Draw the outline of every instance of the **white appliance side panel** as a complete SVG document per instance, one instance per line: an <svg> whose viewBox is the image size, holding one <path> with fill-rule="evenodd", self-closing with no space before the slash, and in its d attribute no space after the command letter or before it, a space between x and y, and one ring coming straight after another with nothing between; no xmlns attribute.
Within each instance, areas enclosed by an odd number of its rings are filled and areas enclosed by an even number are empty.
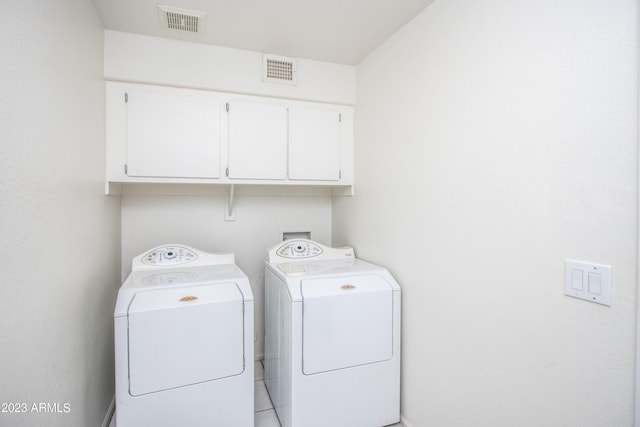
<svg viewBox="0 0 640 427"><path fill-rule="evenodd" d="M329 180L338 181L340 177L340 115L338 111L293 107L289 111L289 178L295 180Z"/></svg>
<svg viewBox="0 0 640 427"><path fill-rule="evenodd" d="M174 88L141 86L128 88L127 115L127 162L128 170L127 175L141 177L220 178L221 99L208 92Z"/></svg>
<svg viewBox="0 0 640 427"><path fill-rule="evenodd" d="M287 175L287 108L283 106L245 102L231 102L229 106L228 145L228 173L230 179L286 179Z"/></svg>
<svg viewBox="0 0 640 427"><path fill-rule="evenodd" d="M140 292L136 294L130 306L128 327L130 394L135 396L241 374L244 369L244 347L243 300L241 292L233 282L213 285L187 287Z"/></svg>
<svg viewBox="0 0 640 427"><path fill-rule="evenodd" d="M265 383L271 399L280 421L283 426L290 426L292 390L291 385L292 360L295 356L292 352L292 302L284 282L270 270L265 269L265 312L266 316L265 363Z"/></svg>
<svg viewBox="0 0 640 427"><path fill-rule="evenodd" d="M278 398L279 394L278 390L281 380L281 372L279 364L282 356L283 331L282 318L283 314L279 299L280 290L284 284L268 269L265 269L265 305L264 309L265 315L265 354L264 358L265 380L265 384L269 392L271 399L274 404L278 403Z"/></svg>
<svg viewBox="0 0 640 427"><path fill-rule="evenodd" d="M376 275L362 275L302 280L301 285L303 301L303 373L308 375L388 360L393 356L393 294L391 286L381 277Z"/></svg>

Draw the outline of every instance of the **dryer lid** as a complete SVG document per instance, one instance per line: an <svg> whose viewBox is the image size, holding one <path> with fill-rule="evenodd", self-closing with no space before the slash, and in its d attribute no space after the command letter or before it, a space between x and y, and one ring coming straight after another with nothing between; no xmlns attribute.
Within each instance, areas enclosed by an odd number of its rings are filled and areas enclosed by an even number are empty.
<svg viewBox="0 0 640 427"><path fill-rule="evenodd" d="M154 290L140 292L135 295L128 312L129 380L129 393L134 396L210 381L241 374L244 370L244 336L245 332L244 309L242 294L235 283L218 284Z"/></svg>
<svg viewBox="0 0 640 427"><path fill-rule="evenodd" d="M189 303L189 306L228 301L238 300L242 301L242 294L235 283L217 283L208 285L159 289L138 292L129 306L128 314L139 312L158 310L163 310L171 308L184 308L188 306L184 303Z"/></svg>

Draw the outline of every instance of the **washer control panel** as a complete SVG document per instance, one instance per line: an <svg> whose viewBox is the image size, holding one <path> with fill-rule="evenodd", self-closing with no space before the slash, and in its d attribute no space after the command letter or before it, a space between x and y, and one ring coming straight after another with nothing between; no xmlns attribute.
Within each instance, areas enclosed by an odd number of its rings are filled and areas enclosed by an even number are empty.
<svg viewBox="0 0 640 427"><path fill-rule="evenodd" d="M154 248L143 256L141 262L147 265L160 266L177 265L189 263L198 259L197 253L189 248L173 245L169 246L165 246Z"/></svg>
<svg viewBox="0 0 640 427"><path fill-rule="evenodd" d="M335 248L329 247L308 239L291 239L280 243L272 247L267 250L267 261L272 264L278 264L300 262L311 260L315 261L322 260L355 259L354 251L351 247Z"/></svg>
<svg viewBox="0 0 640 427"><path fill-rule="evenodd" d="M313 242L309 241L301 240L297 240L290 243L284 245L277 251L277 255L286 258L307 258L314 257L319 255L323 252L322 248Z"/></svg>

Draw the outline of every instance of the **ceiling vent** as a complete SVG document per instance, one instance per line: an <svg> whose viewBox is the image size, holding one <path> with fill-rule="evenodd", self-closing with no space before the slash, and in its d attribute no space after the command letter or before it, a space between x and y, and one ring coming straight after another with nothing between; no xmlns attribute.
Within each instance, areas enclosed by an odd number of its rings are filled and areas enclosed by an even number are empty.
<svg viewBox="0 0 640 427"><path fill-rule="evenodd" d="M263 81L295 85L297 84L296 69L296 60L293 58L263 54Z"/></svg>
<svg viewBox="0 0 640 427"><path fill-rule="evenodd" d="M197 11L183 9L160 5L157 5L158 9L161 27L165 29L182 32L201 34L204 34L206 19L206 13Z"/></svg>

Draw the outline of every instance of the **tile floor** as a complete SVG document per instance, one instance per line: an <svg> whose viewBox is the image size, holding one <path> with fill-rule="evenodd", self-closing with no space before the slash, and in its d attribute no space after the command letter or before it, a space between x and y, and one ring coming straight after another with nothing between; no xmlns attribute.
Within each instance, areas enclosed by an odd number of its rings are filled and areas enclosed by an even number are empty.
<svg viewBox="0 0 640 427"><path fill-rule="evenodd" d="M280 427L280 424L266 389L264 381L264 369L261 361L256 361L254 366L255 380L254 396L255 414L255 427Z"/></svg>
<svg viewBox="0 0 640 427"><path fill-rule="evenodd" d="M255 361L254 369L255 371L254 403L255 407L255 427L281 427L267 391L264 381L264 369L261 361ZM109 426L110 427L116 427L115 421L115 417L113 417ZM402 427L402 424L397 424L388 427Z"/></svg>

